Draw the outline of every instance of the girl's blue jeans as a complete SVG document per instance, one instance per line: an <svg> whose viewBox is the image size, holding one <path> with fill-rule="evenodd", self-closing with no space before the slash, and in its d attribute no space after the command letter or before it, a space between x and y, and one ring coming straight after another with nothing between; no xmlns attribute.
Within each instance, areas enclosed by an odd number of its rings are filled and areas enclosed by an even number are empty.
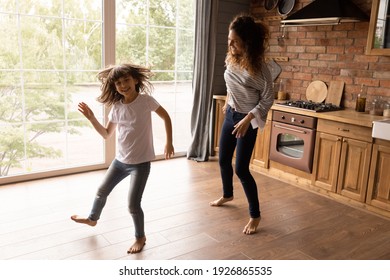
<svg viewBox="0 0 390 280"><path fill-rule="evenodd" d="M234 152L236 149L235 172L241 182L249 204L249 213L252 218L256 218L260 217L260 207L258 197L257 186L255 181L249 170L250 161L257 136L257 128L253 129L251 125L243 138L237 138L232 133L234 126L247 115L234 111L229 105L226 111L223 125L221 131L219 147L219 162L223 188L223 197L228 198L233 196L233 172L232 161Z"/></svg>
<svg viewBox="0 0 390 280"><path fill-rule="evenodd" d="M135 230L135 237L140 238L145 236L144 227L144 214L141 205L142 197L150 171L151 163L147 162L139 164L125 164L115 159L111 164L102 183L98 189L96 195L91 212L89 216L89 220L97 221L100 217L102 211L104 207L108 196L117 184L131 174L129 193L128 191L128 209L133 219Z"/></svg>

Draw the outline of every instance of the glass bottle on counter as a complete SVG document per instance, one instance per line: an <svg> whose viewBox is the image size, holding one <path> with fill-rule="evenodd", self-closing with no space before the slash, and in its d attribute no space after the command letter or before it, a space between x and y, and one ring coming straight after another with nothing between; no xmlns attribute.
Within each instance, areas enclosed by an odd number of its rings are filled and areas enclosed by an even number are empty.
<svg viewBox="0 0 390 280"><path fill-rule="evenodd" d="M384 105L383 116L386 117L390 117L390 103L388 102Z"/></svg>
<svg viewBox="0 0 390 280"><path fill-rule="evenodd" d="M355 111L360 112L365 112L366 98L364 94L364 84L362 84L361 87L360 92L357 97L356 102Z"/></svg>
<svg viewBox="0 0 390 280"><path fill-rule="evenodd" d="M372 115L377 115L382 116L383 114L383 108L381 100L376 99L375 98L371 104L371 107L369 113Z"/></svg>
<svg viewBox="0 0 390 280"><path fill-rule="evenodd" d="M286 89L286 85L285 81L281 79L279 83L278 98L278 100L286 100L287 98Z"/></svg>

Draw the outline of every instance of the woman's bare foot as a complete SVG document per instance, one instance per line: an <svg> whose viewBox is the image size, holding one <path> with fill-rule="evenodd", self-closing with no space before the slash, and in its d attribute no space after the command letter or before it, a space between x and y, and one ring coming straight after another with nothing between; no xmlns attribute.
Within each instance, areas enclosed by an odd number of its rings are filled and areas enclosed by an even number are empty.
<svg viewBox="0 0 390 280"><path fill-rule="evenodd" d="M212 206L220 206L227 202L232 201L234 197L232 196L233 197L226 198L222 197L216 200L209 203L211 207Z"/></svg>
<svg viewBox="0 0 390 280"><path fill-rule="evenodd" d="M84 218L77 215L73 215L72 217L71 215L71 219L76 222L79 223L86 224L90 226L95 226L97 223L97 221L93 221L87 218Z"/></svg>
<svg viewBox="0 0 390 280"><path fill-rule="evenodd" d="M248 235L252 234L256 232L258 226L261 219L261 217L257 218L250 218L249 222L248 223L245 227L243 231L243 233Z"/></svg>
<svg viewBox="0 0 390 280"><path fill-rule="evenodd" d="M140 252L143 248L146 243L146 237L141 237L143 238L136 238L136 239L132 246L131 246L127 252L129 254L134 254Z"/></svg>

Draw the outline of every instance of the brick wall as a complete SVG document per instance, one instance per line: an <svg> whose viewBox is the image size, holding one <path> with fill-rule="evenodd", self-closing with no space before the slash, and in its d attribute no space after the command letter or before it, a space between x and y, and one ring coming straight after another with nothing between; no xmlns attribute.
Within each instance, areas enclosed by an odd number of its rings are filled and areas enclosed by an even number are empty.
<svg viewBox="0 0 390 280"><path fill-rule="evenodd" d="M323 80L329 87L329 82L333 80L343 80L345 84L342 105L347 108L354 108L357 94L360 90L361 84L366 85L367 99L368 104L373 99L380 97L386 101L390 102L390 56L374 56L365 54L369 22L349 23L344 23L334 26L289 27L285 29L285 38L281 38L283 33L280 27L280 21L271 18L279 15L276 9L268 11L264 8L264 0L252 0L250 10L253 15L269 24L271 34L270 47L267 55L278 57L289 57L288 61L277 62L283 69L278 79L287 79L287 91L291 99L305 99L306 88L313 80ZM370 16L372 0L351 0ZM313 2L309 0L296 0L292 13Z"/></svg>

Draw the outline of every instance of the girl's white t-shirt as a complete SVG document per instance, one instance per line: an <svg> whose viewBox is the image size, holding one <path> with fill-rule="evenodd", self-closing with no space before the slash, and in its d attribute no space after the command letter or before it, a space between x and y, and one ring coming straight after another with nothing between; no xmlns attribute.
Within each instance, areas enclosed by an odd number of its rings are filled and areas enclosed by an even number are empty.
<svg viewBox="0 0 390 280"><path fill-rule="evenodd" d="M116 159L125 164L136 164L152 161L155 157L153 142L152 125L151 112L157 110L160 105L153 97L145 94L139 94L135 100L128 104L123 104L122 102L118 102L113 105L108 116L109 121L117 124L117 150Z"/></svg>

